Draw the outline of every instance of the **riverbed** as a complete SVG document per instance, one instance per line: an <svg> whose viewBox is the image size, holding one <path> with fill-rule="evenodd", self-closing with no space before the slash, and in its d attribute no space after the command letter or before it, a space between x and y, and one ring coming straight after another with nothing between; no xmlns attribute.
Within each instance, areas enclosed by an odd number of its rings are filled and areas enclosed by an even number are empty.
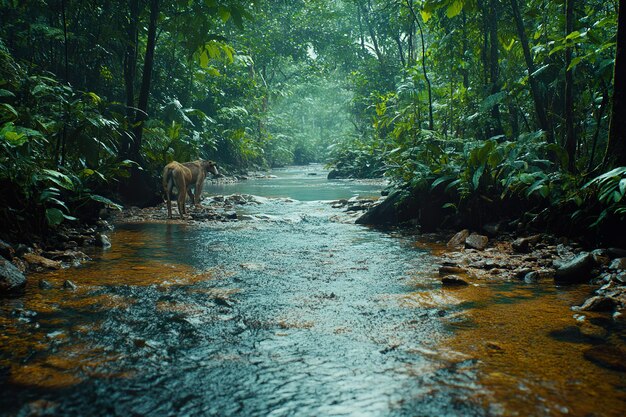
<svg viewBox="0 0 626 417"><path fill-rule="evenodd" d="M207 195L243 193L269 198L262 203L238 209L252 220L225 222L117 224L110 236L113 247L90 254L94 260L81 267L31 275L24 296L2 301L0 312L0 415L27 415L31 411L56 415L294 416L623 416L626 410L626 374L584 359L588 349L623 347L626 342L625 326L602 314L573 312L570 306L579 304L594 290L588 286L560 287L543 283L485 282L458 289L442 288L437 272L437 257L443 248L409 232L375 229L357 225L328 201L342 198L378 196L385 184L375 181L327 180L320 166L275 170L272 177L206 187ZM42 291L36 284L43 277L56 288ZM79 287L73 291L61 288L68 278Z"/></svg>

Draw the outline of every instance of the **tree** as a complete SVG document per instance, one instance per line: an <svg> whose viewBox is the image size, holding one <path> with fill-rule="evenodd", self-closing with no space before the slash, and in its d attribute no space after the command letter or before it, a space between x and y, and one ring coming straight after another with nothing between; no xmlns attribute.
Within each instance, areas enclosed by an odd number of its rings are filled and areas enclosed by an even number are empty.
<svg viewBox="0 0 626 417"><path fill-rule="evenodd" d="M616 48L613 80L614 86L608 142L604 161L605 165L614 166L626 166L626 77L623 75L626 74L626 0L619 0L619 6L617 32L617 44Z"/></svg>

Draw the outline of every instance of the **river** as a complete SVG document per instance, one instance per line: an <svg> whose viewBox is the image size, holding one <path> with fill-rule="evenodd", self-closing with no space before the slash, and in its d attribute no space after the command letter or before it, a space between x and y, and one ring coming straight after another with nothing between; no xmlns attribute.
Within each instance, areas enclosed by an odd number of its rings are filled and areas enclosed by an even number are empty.
<svg viewBox="0 0 626 417"><path fill-rule="evenodd" d="M110 236L113 247L90 254L95 259L81 267L32 275L24 296L2 301L0 312L0 415L156 416L623 416L626 409L626 374L587 362L583 353L591 347L625 345L625 327L600 314L582 316L569 309L590 294L590 286L562 287L544 284L488 283L457 289L443 289L435 271L441 246L423 241L419 235L354 225L343 213L323 200L377 195L382 186L379 182L327 181L320 166L275 170L276 177L206 188L208 194L248 193L272 198L261 205L248 205L240 210L258 220L205 224L161 223L118 224ZM56 289L41 291L36 284L40 277L52 282ZM75 292L60 288L67 278L79 285Z"/></svg>

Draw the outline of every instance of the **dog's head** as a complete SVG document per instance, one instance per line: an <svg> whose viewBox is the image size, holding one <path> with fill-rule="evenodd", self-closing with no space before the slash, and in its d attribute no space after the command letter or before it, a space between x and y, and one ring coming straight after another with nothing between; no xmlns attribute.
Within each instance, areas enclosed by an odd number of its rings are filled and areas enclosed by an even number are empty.
<svg viewBox="0 0 626 417"><path fill-rule="evenodd" d="M219 172L217 168L217 164L215 162L211 161L202 161L202 165L203 167L206 171L211 173L216 176L219 176Z"/></svg>

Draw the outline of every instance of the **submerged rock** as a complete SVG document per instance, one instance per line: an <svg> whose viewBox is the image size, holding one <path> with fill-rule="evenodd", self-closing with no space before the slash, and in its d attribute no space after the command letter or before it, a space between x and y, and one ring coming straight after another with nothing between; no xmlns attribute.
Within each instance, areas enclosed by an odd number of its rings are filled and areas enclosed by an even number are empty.
<svg viewBox="0 0 626 417"><path fill-rule="evenodd" d="M470 232L468 229L464 229L455 234L447 243L447 248L452 249L461 249L464 247L466 239L470 236Z"/></svg>
<svg viewBox="0 0 626 417"><path fill-rule="evenodd" d="M592 278L591 273L595 264L592 253L584 252L560 265L557 269L554 277L556 282L565 284L574 283L579 283L588 281Z"/></svg>
<svg viewBox="0 0 626 417"><path fill-rule="evenodd" d="M0 295L13 292L18 290L24 287L26 283L26 279L24 275L17 269L17 267L3 257L0 257Z"/></svg>
<svg viewBox="0 0 626 417"><path fill-rule="evenodd" d="M621 348L609 345L602 345L598 346L595 346L584 351L584 358L600 366L617 371L626 372L626 351Z"/></svg>
<svg viewBox="0 0 626 417"><path fill-rule="evenodd" d="M465 238L465 243L466 247L479 250L483 250L486 248L489 239L485 236L474 233Z"/></svg>

